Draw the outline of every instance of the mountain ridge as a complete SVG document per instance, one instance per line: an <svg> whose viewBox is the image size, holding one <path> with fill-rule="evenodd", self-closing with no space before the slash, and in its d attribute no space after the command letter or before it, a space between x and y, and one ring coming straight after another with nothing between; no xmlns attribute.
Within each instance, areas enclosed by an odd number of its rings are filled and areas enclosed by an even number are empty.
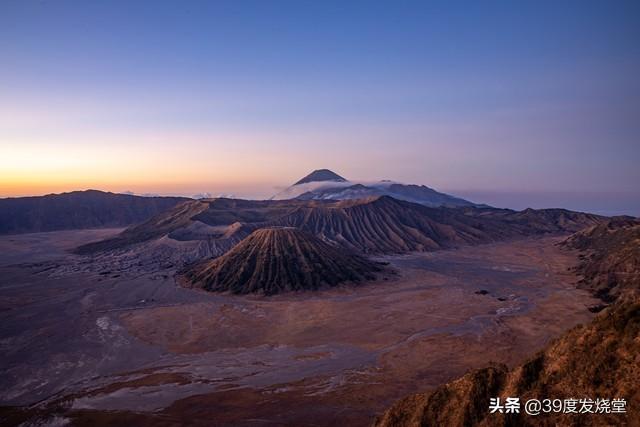
<svg viewBox="0 0 640 427"><path fill-rule="evenodd" d="M440 386L430 392L417 394L400 399L375 420L374 427L481 426L487 427L567 425L572 426L640 425L640 413L632 409L640 407L640 392L637 386L640 382L640 296L640 221L634 218L624 217L609 220L571 235L562 244L565 248L583 251L582 261L575 271L584 276L579 286L588 289L611 305L596 316L590 324L577 326L554 340L543 350L512 370L503 365L495 365L472 371L460 378ZM528 416L521 411L517 414L489 413L490 398L500 397L504 403L506 397L519 397L521 404L529 399L542 399L597 398L606 399L623 398L627 401L626 413L570 414L552 413Z"/></svg>
<svg viewBox="0 0 640 427"><path fill-rule="evenodd" d="M633 292L640 292L640 219L629 217L615 217L607 221L576 233L565 240L562 245L567 248L581 251L580 264L573 270L582 276L578 286L583 289L587 289L606 302L612 302L622 294Z"/></svg>
<svg viewBox="0 0 640 427"><path fill-rule="evenodd" d="M314 200L341 200L365 198L367 197L388 195L400 200L410 201L432 207L444 206L448 207L469 206L481 206L458 197L439 192L424 185L407 184L386 180L375 182L353 182L348 180L328 169L320 169L314 171L271 198L273 200L291 199Z"/></svg>
<svg viewBox="0 0 640 427"><path fill-rule="evenodd" d="M640 342L636 339L640 331L640 300L621 301L598 315L590 324L577 326L553 341L544 349L522 364L510 370L505 365L495 365L472 371L460 378L438 387L434 391L414 395L398 401L374 422L374 427L480 426L489 427L527 426L591 426L636 425L640 422L640 414L634 410L640 403L640 395L636 389L640 376L640 367L637 363L637 358L640 354ZM624 398L627 403L625 414L612 413L584 414L542 413L538 416L526 415L523 406L517 414L489 413L490 398L500 397L503 403L507 397L519 397L522 406L527 399L601 398L606 399Z"/></svg>
<svg viewBox="0 0 640 427"><path fill-rule="evenodd" d="M107 192L96 190L85 190L56 194L50 194L43 196L20 197L0 199L0 234L14 234L75 229L121 227L141 222L161 212L189 199L180 197L147 197Z"/></svg>
<svg viewBox="0 0 640 427"><path fill-rule="evenodd" d="M430 208L414 203L397 200L389 196L364 199L335 201L331 200L294 200L252 201L237 199L192 200L179 205L144 222L130 227L114 237L80 246L74 251L79 254L99 257L112 265L133 265L143 260L155 268L181 268L189 264L223 255L257 229L272 227L294 227L310 234L329 244L362 254L399 254L417 251L433 251L547 234L567 233L588 227L605 219L599 216L568 211L531 211L523 217L519 212L486 208Z"/></svg>

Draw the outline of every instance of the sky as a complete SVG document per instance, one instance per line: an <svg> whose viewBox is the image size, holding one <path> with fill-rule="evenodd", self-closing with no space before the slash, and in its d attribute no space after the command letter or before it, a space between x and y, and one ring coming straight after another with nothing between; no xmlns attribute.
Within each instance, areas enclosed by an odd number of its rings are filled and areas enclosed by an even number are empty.
<svg viewBox="0 0 640 427"><path fill-rule="evenodd" d="M315 169L328 168L350 179L368 181L387 179L426 185L476 201L513 208L558 206L604 213L640 215L640 1L425 2L261 1L121 1L55 1L5 0L0 3L0 197L31 195L91 188L122 192L192 195L203 192L265 199Z"/></svg>

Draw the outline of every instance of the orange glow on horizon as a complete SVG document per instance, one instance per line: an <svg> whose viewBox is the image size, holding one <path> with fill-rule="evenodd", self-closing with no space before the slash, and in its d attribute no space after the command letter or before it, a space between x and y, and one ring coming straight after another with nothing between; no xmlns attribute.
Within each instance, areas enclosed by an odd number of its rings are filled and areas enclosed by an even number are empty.
<svg viewBox="0 0 640 427"><path fill-rule="evenodd" d="M218 150L194 144L157 145L131 142L131 144L22 144L0 145L0 197L12 197L65 192L84 189L95 189L117 192L132 191L136 193L179 194L188 195L204 192L219 194L242 194L267 197L278 191L274 187L290 180L281 166L273 168L282 173L282 181L278 182L270 167L271 163L242 153L237 149L228 149L224 155L217 154ZM246 167L238 168L238 158Z"/></svg>

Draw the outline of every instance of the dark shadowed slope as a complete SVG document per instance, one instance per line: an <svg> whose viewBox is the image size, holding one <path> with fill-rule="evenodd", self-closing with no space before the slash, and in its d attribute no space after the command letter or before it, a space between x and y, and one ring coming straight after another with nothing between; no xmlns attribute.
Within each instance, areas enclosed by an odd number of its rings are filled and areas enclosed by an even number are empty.
<svg viewBox="0 0 640 427"><path fill-rule="evenodd" d="M6 198L0 200L0 234L14 234L60 230L126 226L132 224L141 222L188 199L176 197L145 197L105 192L94 190L88 190L34 197Z"/></svg>
<svg viewBox="0 0 640 427"><path fill-rule="evenodd" d="M389 196L394 198L419 204L430 207L461 207L480 206L466 200L437 191L424 185L405 184L386 182L384 181L379 183L355 184L349 186L331 187L324 186L320 188L305 192L295 198L305 200L349 200L369 197L382 196Z"/></svg>
<svg viewBox="0 0 640 427"><path fill-rule="evenodd" d="M381 416L376 425L380 427L439 426L589 426L640 425L640 413L637 409L640 405L640 355L640 301L622 301L601 313L588 326L578 326L550 344L547 348L520 366L510 371L504 366L494 366L474 371L459 379L439 387L430 393L415 395L401 400ZM552 414L533 416L522 414L489 414L489 402L492 397L501 397L503 402L508 397L520 397L521 402L531 399L601 398L606 399L622 398L627 400L627 414Z"/></svg>
<svg viewBox="0 0 640 427"><path fill-rule="evenodd" d="M118 235L116 237L96 242L88 243L77 248L75 252L81 254L86 254L96 252L123 248L135 244L159 238L176 230L187 227L191 223L194 216L208 208L208 204L200 201L192 200L180 203L172 208L157 215L143 223L128 228Z"/></svg>
<svg viewBox="0 0 640 427"><path fill-rule="evenodd" d="M507 210L481 209L430 208L417 204L383 196L366 200L344 201L328 205L302 206L277 222L282 225L298 227L328 240L368 253L399 253L413 251L430 251L467 245L492 242L511 238L541 234L574 231L597 223L603 219L595 215L564 211L553 212L535 211L527 214L527 218L522 218L521 213ZM570 215L573 220L569 223L560 217Z"/></svg>
<svg viewBox="0 0 640 427"><path fill-rule="evenodd" d="M387 195L403 200L424 204L431 207L444 206L448 207L469 206L473 206L473 203L458 197L443 193L423 185L407 184L394 183L387 186L379 187L387 191Z"/></svg>
<svg viewBox="0 0 640 427"><path fill-rule="evenodd" d="M267 201L247 200L237 199L218 198L205 201L209 204L209 208L192 218L212 226L229 225L237 222L246 223L266 223L277 219L285 215L304 203L295 200Z"/></svg>
<svg viewBox="0 0 640 427"><path fill-rule="evenodd" d="M316 290L324 286L334 286L344 282L356 282L375 279L372 273L381 270L379 265L341 248L334 247L309 234L294 228L275 227L256 230L226 254L219 258L190 267L181 276L181 281L188 286L199 287L209 291L228 291L239 294L254 293L263 293L269 295L287 291Z"/></svg>
<svg viewBox="0 0 640 427"><path fill-rule="evenodd" d="M573 235L563 243L567 247L584 251L581 262L576 270L584 277L579 286L590 290L605 301L610 302L617 298L620 294L630 291L636 292L640 290L640 220L628 217L618 217Z"/></svg>
<svg viewBox="0 0 640 427"><path fill-rule="evenodd" d="M486 208L463 208L466 215L479 218L490 218L497 220L504 221L508 225L516 227L522 227L537 231L539 233L576 232L605 221L606 217L598 215L558 208L540 209L534 209L530 208L520 211L515 211L508 209Z"/></svg>
<svg viewBox="0 0 640 427"><path fill-rule="evenodd" d="M509 371L505 366L494 366L474 371L431 392L408 397L396 403L375 422L378 427L434 426L585 426L640 425L640 345L640 265L638 233L638 221L627 218L619 218L571 236L565 244L570 247L589 251L592 255L585 258L579 269L586 276L583 285L608 301L615 300L614 304L600 314L589 325L576 327L556 340L527 362ZM577 398L610 399L621 398L627 401L627 414L544 414L540 416L489 414L489 400L494 397L520 397L521 402L531 399L562 399Z"/></svg>
<svg viewBox="0 0 640 427"><path fill-rule="evenodd" d="M277 222L282 225L298 227L325 239L367 253L397 253L413 251L430 251L466 244L490 241L515 235L512 230L504 230L488 226L489 221L478 221L453 212L436 210L384 196L366 200L345 201L323 206L302 206ZM476 226L480 223L486 223L490 230L484 231Z"/></svg>

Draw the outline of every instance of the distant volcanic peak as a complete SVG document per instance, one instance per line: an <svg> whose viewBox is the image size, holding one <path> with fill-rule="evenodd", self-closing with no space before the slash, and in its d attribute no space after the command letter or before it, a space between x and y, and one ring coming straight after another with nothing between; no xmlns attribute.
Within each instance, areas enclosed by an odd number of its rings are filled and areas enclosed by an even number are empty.
<svg viewBox="0 0 640 427"><path fill-rule="evenodd" d="M239 294L260 293L271 295L288 291L316 290L324 286L334 286L346 282L356 282L375 279L374 272L380 271L380 267L375 263L345 249L332 246L312 235L293 227L270 227L256 230L226 254L219 258L192 266L181 274L180 280L188 286L199 287L209 291L230 292Z"/></svg>
<svg viewBox="0 0 640 427"><path fill-rule="evenodd" d="M433 207L444 206L448 207L467 206L474 206L474 203L440 192L423 185L403 184L390 181L371 183L333 180L325 181L306 182L304 179L275 196L276 199L295 198L303 200L321 199L332 200L340 200L361 198L379 195L387 195L399 199Z"/></svg>
<svg viewBox="0 0 640 427"><path fill-rule="evenodd" d="M347 182L347 180L330 170L326 169L318 169L309 174L298 181L293 185L298 185L313 182L323 182L327 181L342 182Z"/></svg>
<svg viewBox="0 0 640 427"><path fill-rule="evenodd" d="M313 172L289 187L279 192L270 199L275 200L295 199L304 200L340 200L357 199L383 195L391 196L397 199L408 201L431 207L444 207L475 206L472 202L440 192L423 185L403 184L396 181L386 180L375 182L356 182L347 180L331 171L326 169L321 169Z"/></svg>

